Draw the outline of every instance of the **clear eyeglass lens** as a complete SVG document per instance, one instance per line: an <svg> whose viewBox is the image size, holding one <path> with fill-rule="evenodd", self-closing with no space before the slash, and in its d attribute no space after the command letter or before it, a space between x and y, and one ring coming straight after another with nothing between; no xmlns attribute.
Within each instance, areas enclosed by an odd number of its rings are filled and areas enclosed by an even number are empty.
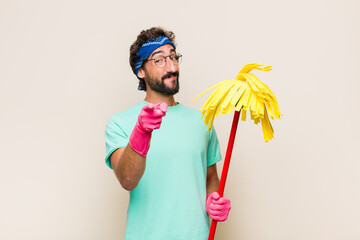
<svg viewBox="0 0 360 240"><path fill-rule="evenodd" d="M177 64L180 65L182 59L182 55L180 54L179 54L175 56Z"/></svg>
<svg viewBox="0 0 360 240"><path fill-rule="evenodd" d="M165 66L165 64L166 60L164 56L159 56L154 59L155 64L159 67L161 67Z"/></svg>

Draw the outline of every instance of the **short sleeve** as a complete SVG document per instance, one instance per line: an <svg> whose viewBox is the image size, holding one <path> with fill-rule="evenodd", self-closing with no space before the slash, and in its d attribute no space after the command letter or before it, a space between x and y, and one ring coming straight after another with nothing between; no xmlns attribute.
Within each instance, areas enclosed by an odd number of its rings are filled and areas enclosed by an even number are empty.
<svg viewBox="0 0 360 240"><path fill-rule="evenodd" d="M207 156L207 165L208 167L214 164L222 159L220 151L219 141L218 140L216 132L214 127L211 128L209 142Z"/></svg>
<svg viewBox="0 0 360 240"><path fill-rule="evenodd" d="M105 161L108 166L112 169L111 163L110 161L110 157L113 152L119 148L122 148L127 146L129 140L129 136L126 133L120 126L118 122L114 120L113 116L107 123L105 131L106 151L106 156Z"/></svg>

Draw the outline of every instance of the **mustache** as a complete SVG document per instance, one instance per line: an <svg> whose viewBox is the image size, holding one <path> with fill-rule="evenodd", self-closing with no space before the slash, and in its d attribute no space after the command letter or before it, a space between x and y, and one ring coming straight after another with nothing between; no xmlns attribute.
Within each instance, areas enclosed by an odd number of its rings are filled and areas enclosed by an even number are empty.
<svg viewBox="0 0 360 240"><path fill-rule="evenodd" d="M162 81L163 80L167 78L169 78L173 76L178 77L179 76L179 72L177 71L175 72L170 72L166 74L162 77Z"/></svg>

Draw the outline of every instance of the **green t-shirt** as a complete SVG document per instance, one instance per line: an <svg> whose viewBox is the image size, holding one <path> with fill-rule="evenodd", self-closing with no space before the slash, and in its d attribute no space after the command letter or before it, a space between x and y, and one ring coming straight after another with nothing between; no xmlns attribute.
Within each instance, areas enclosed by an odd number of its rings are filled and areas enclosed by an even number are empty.
<svg viewBox="0 0 360 240"><path fill-rule="evenodd" d="M128 207L125 240L204 240L208 239L209 227L208 216L205 208L207 167L212 165L221 160L219 145L215 130L206 131L206 126L201 118L201 113L194 109L179 104L173 107L169 107L165 117L163 117L160 129L153 131L149 150L147 155L145 172L136 188L130 192L130 202ZM142 107L148 103L144 101L123 112L114 114L107 123L105 135L107 153L106 162L111 169L110 156L115 149L126 147L130 136Z"/></svg>

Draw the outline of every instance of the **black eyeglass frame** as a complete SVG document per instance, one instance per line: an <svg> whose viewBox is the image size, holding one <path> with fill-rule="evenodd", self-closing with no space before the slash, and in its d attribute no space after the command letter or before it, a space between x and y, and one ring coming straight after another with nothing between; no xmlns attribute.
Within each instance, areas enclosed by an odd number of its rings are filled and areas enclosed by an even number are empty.
<svg viewBox="0 0 360 240"><path fill-rule="evenodd" d="M170 59L170 56L171 57L175 56L173 57L177 58L176 61L177 65L180 65L182 57L182 54L178 53L174 55L163 56L163 55L158 56L155 58L148 59L144 59L143 62L152 61L153 59L155 64L158 68L162 68L165 67L167 62L167 58L169 57L170 60L172 61L174 61ZM160 67L157 65L155 61L157 57L164 57L164 66Z"/></svg>

